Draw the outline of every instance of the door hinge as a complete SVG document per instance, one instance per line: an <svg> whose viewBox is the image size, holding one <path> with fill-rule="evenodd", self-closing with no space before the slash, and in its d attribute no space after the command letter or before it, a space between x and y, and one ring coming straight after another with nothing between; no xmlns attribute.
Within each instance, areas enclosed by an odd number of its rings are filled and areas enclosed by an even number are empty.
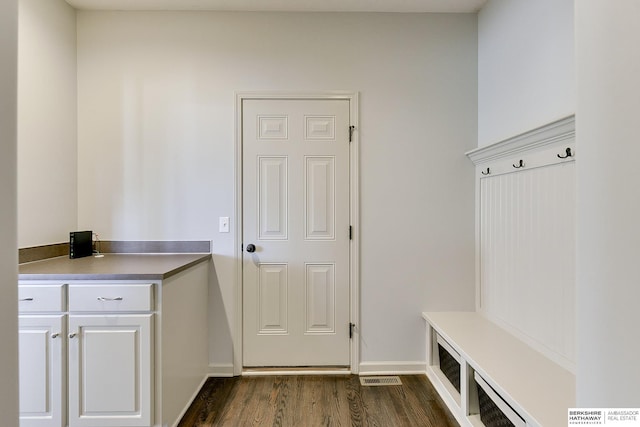
<svg viewBox="0 0 640 427"><path fill-rule="evenodd" d="M349 226L349 240L352 240L352 226Z"/></svg>
<svg viewBox="0 0 640 427"><path fill-rule="evenodd" d="M355 327L355 324L353 323L349 323L349 339L352 339L353 337L353 331Z"/></svg>
<svg viewBox="0 0 640 427"><path fill-rule="evenodd" d="M355 130L355 126L351 125L350 127L349 125L349 142L352 142L352 138L354 130Z"/></svg>

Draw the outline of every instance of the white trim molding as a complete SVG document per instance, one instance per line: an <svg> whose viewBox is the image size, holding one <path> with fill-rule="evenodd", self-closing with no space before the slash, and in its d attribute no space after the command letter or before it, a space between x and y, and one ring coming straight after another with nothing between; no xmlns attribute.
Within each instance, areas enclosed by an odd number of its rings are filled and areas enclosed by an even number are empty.
<svg viewBox="0 0 640 427"><path fill-rule="evenodd" d="M558 144L564 141L573 140L575 136L575 116L571 115L566 117L529 131L487 146L480 147L465 153L475 165L480 165L529 151L536 151L546 146Z"/></svg>
<svg viewBox="0 0 640 427"><path fill-rule="evenodd" d="M473 161L476 167L476 174L480 179L503 174L517 173L532 169L556 164L573 162L576 158L575 129L575 120L573 115L516 136L485 147L480 147L465 154Z"/></svg>
<svg viewBox="0 0 640 427"><path fill-rule="evenodd" d="M204 377L199 385L195 390L193 394L186 404L183 408L179 415L172 426L173 427L177 427L180 423L182 419L196 399L199 393L204 386L207 380L211 375L209 375Z"/></svg>
<svg viewBox="0 0 640 427"><path fill-rule="evenodd" d="M234 377L234 366L231 362L226 364L209 364L209 377Z"/></svg>
<svg viewBox="0 0 640 427"><path fill-rule="evenodd" d="M261 369L253 370L245 370L242 372L242 376L272 376L277 375L281 376L304 375L313 375L317 376L322 375L344 375L352 373L348 368L344 369L284 369L280 370L276 369L260 370Z"/></svg>
<svg viewBox="0 0 640 427"><path fill-rule="evenodd" d="M426 361L383 361L381 362L364 362L360 363L359 375L363 376L376 375L405 375L426 374Z"/></svg>
<svg viewBox="0 0 640 427"><path fill-rule="evenodd" d="M350 353L350 373L357 374L359 369L360 347L359 321L360 317L359 250L359 152L359 92L342 91L301 92L260 91L235 92L235 186L234 190L236 231L234 246L236 265L236 307L235 330L233 334L233 375L243 375L242 344L242 248L242 137L242 104L244 100L254 99L341 99L349 101L350 125L355 127L350 144L350 224L352 228L352 238L350 245L350 323L354 324Z"/></svg>

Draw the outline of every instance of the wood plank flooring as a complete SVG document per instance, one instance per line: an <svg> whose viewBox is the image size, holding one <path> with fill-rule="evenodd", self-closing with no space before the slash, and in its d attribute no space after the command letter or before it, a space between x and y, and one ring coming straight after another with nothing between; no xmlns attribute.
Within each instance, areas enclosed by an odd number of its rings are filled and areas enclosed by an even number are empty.
<svg viewBox="0 0 640 427"><path fill-rule="evenodd" d="M284 427L351 426L401 427L406 426L443 427L453 427L458 425L425 376L421 375L400 376L403 386L361 386L358 376L350 375L304 376L253 376L226 378L209 378L177 427L244 426L280 426Z"/></svg>

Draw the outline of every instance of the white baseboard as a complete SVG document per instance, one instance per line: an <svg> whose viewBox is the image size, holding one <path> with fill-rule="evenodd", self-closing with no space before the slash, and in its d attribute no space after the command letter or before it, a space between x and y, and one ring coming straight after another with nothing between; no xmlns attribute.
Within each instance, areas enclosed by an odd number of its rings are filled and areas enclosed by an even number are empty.
<svg viewBox="0 0 640 427"><path fill-rule="evenodd" d="M207 380L208 376L204 376L202 380L197 388L189 400L186 405L182 410L172 426L173 427L177 427L180 422L188 410Z"/></svg>
<svg viewBox="0 0 640 427"><path fill-rule="evenodd" d="M359 370L358 374L363 376L370 375L405 375L426 374L426 361L396 361L394 362L363 362L359 364ZM209 364L209 377L230 377L234 376L233 364ZM345 371L339 371L342 375ZM326 371L318 373L328 373Z"/></svg>
<svg viewBox="0 0 640 427"><path fill-rule="evenodd" d="M258 376L291 375L349 375L350 371L347 369L284 369L280 370L276 369L272 369L264 370L257 369L255 370L243 370L242 376Z"/></svg>
<svg viewBox="0 0 640 427"><path fill-rule="evenodd" d="M395 362L362 362L359 366L359 375L363 376L370 375L401 375L424 374L426 373L426 361L397 361Z"/></svg>
<svg viewBox="0 0 640 427"><path fill-rule="evenodd" d="M209 377L234 377L234 368L232 362L227 364L209 364Z"/></svg>

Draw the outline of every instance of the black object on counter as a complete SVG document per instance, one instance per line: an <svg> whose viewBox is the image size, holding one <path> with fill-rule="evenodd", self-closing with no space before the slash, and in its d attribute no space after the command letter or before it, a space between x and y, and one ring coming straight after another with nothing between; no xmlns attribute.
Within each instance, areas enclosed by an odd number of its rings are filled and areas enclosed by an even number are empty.
<svg viewBox="0 0 640 427"><path fill-rule="evenodd" d="M79 258L84 257L91 256L93 251L92 246L92 231L78 231L74 232L70 232L69 253L69 258Z"/></svg>

